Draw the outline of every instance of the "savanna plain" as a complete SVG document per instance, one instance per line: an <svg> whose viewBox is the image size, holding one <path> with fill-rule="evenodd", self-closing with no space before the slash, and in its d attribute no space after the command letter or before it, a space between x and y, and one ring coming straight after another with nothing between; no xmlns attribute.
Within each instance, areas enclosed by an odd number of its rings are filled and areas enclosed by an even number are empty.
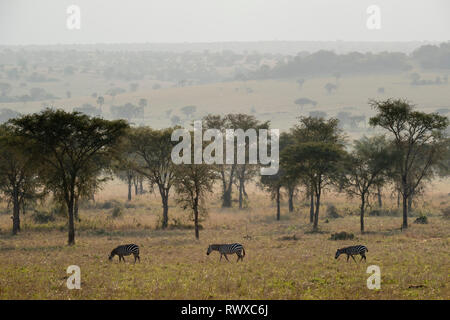
<svg viewBox="0 0 450 320"><path fill-rule="evenodd" d="M58 217L53 221L35 223L30 212L22 217L22 230L19 236L10 236L10 215L0 214L0 299L449 299L450 233L450 221L444 213L449 204L448 181L437 181L416 205L407 230L401 230L401 214L390 216L366 216L366 234L359 233L358 202L330 191L326 195L320 221L320 231L312 234L309 219L309 206L301 190L297 194L294 212L289 214L286 203L282 208L281 221L275 219L276 208L268 195L254 187L250 188L248 200L244 209L220 209L220 192L215 192L210 200L208 213L202 222L199 241L195 239L189 215L174 205L169 208L169 229L160 229L161 206L159 198L152 194L138 195L131 202L126 201L126 185L116 181L109 182L93 203L86 203L80 206L80 221L76 223L77 237L75 246L67 246L66 217ZM237 263L235 255L221 261L216 251L207 257L206 250L209 244L238 242L244 245L246 254L243 262ZM140 246L141 263L134 264L133 256L128 256L125 263L107 261L110 251L119 244L135 243ZM368 247L367 262L346 262L345 256L334 259L336 249L354 244L362 244ZM65 272L70 265L78 265L81 270L81 290L69 290L65 284L69 275ZM366 269L370 265L378 265L381 271L381 289L368 290ZM352 240L330 240L331 235L341 231L355 234ZM327 203L334 203L340 218L328 217L326 211ZM396 202L386 193L383 206L396 210ZM413 224L416 215L428 216L428 224ZM52 204L46 204L48 210Z"/></svg>

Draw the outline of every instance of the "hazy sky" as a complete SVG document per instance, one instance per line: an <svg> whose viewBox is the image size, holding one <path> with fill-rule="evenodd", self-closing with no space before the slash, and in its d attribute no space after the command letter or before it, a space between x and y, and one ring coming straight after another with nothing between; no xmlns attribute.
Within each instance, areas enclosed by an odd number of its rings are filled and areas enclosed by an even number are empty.
<svg viewBox="0 0 450 320"><path fill-rule="evenodd" d="M184 42L257 41L269 40L376 41L450 41L450 0L444 0L281 0L68 0L0 0L0 44L46 44L71 43ZM69 30L66 25L68 6L73 4L79 6L81 13L81 30ZM369 15L366 11L370 5L378 5L380 9L381 30L369 30L366 25Z"/></svg>

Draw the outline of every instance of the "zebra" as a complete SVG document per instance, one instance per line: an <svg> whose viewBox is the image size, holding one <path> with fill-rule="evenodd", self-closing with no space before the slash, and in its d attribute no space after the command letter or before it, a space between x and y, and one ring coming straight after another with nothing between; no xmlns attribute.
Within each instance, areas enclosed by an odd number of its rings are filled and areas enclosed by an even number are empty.
<svg viewBox="0 0 450 320"><path fill-rule="evenodd" d="M207 250L207 255L208 255L213 251L218 251L220 254L220 262L222 258L222 256L225 256L226 260L229 261L227 255L228 254L232 254L236 253L237 257L238 255L237 263L239 260L243 261L243 257L245 256L245 250L243 246L241 244L237 243L233 243L233 244L210 244Z"/></svg>
<svg viewBox="0 0 450 320"><path fill-rule="evenodd" d="M361 262L363 258L366 262L366 259L365 252L369 252L366 246L362 245L354 245L356 246L351 246L339 249L337 249L335 257L336 260L341 254L346 254L347 256L347 262L348 262L350 256L356 263L356 261L353 255L361 255L360 263Z"/></svg>
<svg viewBox="0 0 450 320"><path fill-rule="evenodd" d="M140 263L139 250L139 249L138 245L134 244L128 244L126 245L121 245L112 250L111 255L110 253L109 259L111 262L115 255L119 255L119 263L122 259L125 262L124 256L127 256L133 254L135 259L135 264L138 259Z"/></svg>

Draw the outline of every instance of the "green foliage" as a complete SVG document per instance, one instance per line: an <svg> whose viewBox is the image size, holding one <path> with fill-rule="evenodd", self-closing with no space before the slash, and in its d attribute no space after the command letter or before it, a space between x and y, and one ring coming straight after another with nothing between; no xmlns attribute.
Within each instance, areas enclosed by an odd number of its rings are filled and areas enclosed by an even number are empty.
<svg viewBox="0 0 450 320"><path fill-rule="evenodd" d="M42 169L39 173L40 178L44 180L47 189L52 191L57 199L65 202L68 208L69 226L69 244L75 244L74 215L74 203L80 196L91 195L105 179L100 175L109 169L114 147L125 133L129 125L123 120L110 121L81 114L77 112L68 112L61 110L46 109L39 113L25 115L9 121L17 134L31 143L30 152L33 156L35 161L42 164Z"/></svg>
<svg viewBox="0 0 450 320"><path fill-rule="evenodd" d="M122 217L124 213L124 209L123 206L119 205L115 205L111 213L111 217L113 218L117 218Z"/></svg>
<svg viewBox="0 0 450 320"><path fill-rule="evenodd" d="M423 215L419 216L419 217L415 219L414 223L419 224L428 224L428 217L426 215Z"/></svg>
<svg viewBox="0 0 450 320"><path fill-rule="evenodd" d="M55 221L55 219L54 215L50 212L44 211L34 210L32 217L33 221L38 224L44 224L46 223Z"/></svg>
<svg viewBox="0 0 450 320"><path fill-rule="evenodd" d="M342 217L338 214L338 212L336 206L332 204L330 204L327 206L326 213L327 217L331 219L334 219Z"/></svg>

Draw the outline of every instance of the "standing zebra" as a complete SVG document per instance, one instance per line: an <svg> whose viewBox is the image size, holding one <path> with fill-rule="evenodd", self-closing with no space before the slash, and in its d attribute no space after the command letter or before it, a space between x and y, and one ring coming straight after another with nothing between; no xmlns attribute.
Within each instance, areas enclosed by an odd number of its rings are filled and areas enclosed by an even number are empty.
<svg viewBox="0 0 450 320"><path fill-rule="evenodd" d="M245 252L244 248L241 244L237 243L232 243L234 244L213 244L209 245L207 252L207 256L208 255L213 251L217 251L221 254L220 257L220 262L222 258L222 256L225 256L226 260L229 261L227 255L228 254L232 254L236 253L237 257L238 255L237 263L239 260L243 261L243 257L245 256Z"/></svg>
<svg viewBox="0 0 450 320"><path fill-rule="evenodd" d="M119 263L122 259L125 262L124 256L127 256L133 254L135 259L135 264L138 259L140 263L139 250L139 249L138 245L134 244L128 244L126 245L121 245L112 250L111 255L110 253L109 260L111 261L115 255L119 255Z"/></svg>
<svg viewBox="0 0 450 320"><path fill-rule="evenodd" d="M341 254L346 254L347 256L347 263L349 259L350 256L356 263L354 256L355 255L361 255L361 257L360 262L363 258L366 262L366 259L365 252L369 252L366 246L362 245L354 245L356 246L351 246L339 249L338 248L335 257L336 260Z"/></svg>

